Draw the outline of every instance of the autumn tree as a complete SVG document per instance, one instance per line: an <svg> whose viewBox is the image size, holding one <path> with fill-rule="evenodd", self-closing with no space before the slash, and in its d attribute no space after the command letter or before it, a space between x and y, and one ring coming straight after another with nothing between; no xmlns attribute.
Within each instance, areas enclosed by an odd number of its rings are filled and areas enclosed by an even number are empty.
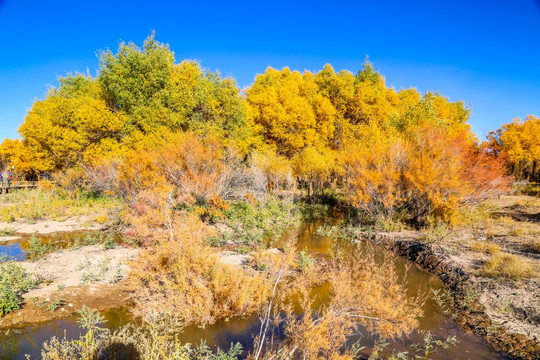
<svg viewBox="0 0 540 360"><path fill-rule="evenodd" d="M205 70L195 61L186 61L176 64L173 53L167 45L157 42L153 35L146 39L141 49L134 44L120 44L118 52L104 51L100 53L100 65L97 77L81 74L68 75L59 79L59 87L50 89L45 98L34 103L19 131L23 139L15 157L21 159L20 170L38 172L63 170L75 166L123 157L129 150L154 147L167 142L178 132L190 131L202 136L212 135L228 146L236 146L243 155L262 141L257 136L254 128L248 121L245 103L234 80Z"/></svg>
<svg viewBox="0 0 540 360"><path fill-rule="evenodd" d="M491 146L496 152L500 152L507 160L508 171L513 175L521 179L536 180L540 179L540 118L533 116L529 116L523 120L516 119L510 123L504 125L495 132L490 134Z"/></svg>
<svg viewBox="0 0 540 360"><path fill-rule="evenodd" d="M384 130L374 124L366 128L366 136L362 146L351 148L345 159L348 180L351 191L351 201L358 207L365 210L373 219L394 219L407 220L422 224L428 221L441 220L451 222L454 218L458 206L464 202L474 203L507 190L508 180L504 175L501 164L476 146L472 146L467 133L452 137L445 128L423 125L414 137L394 131Z"/></svg>

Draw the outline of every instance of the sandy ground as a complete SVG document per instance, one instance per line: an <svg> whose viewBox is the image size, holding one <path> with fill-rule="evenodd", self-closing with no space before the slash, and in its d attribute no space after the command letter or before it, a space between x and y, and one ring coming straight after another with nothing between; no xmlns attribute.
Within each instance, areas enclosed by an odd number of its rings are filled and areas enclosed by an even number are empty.
<svg viewBox="0 0 540 360"><path fill-rule="evenodd" d="M540 344L540 255L533 245L540 240L540 199L523 195L517 196L505 196L489 201L490 217L475 224L454 229L436 244L444 249L454 263L471 275L471 281L476 291L476 296L485 307L485 311L495 323L504 326L508 331L525 335ZM495 244L499 246L502 252L514 255L532 265L536 272L535 277L514 281L502 277L492 278L483 276L481 271L485 262L491 258L491 254L473 249L478 243Z"/></svg>
<svg viewBox="0 0 540 360"><path fill-rule="evenodd" d="M68 287L79 286L92 283L112 283L125 277L129 269L128 262L136 257L139 250L137 249L120 246L113 249L104 250L101 245L93 245L71 250L65 250L60 252L52 253L40 260L33 262L20 262L21 266L32 273L37 274L50 283L37 289L31 291L25 294L24 298L40 297L47 296L58 291L58 287Z"/></svg>
<svg viewBox="0 0 540 360"><path fill-rule="evenodd" d="M0 236L0 243L5 242L13 241L16 240L21 239L21 237L15 236Z"/></svg>
<svg viewBox="0 0 540 360"><path fill-rule="evenodd" d="M138 255L139 250L120 246L113 249L104 250L102 246L96 245L53 253L40 260L33 262L26 261L19 263L22 267L44 280L40 287L32 290L25 294L23 308L0 319L0 326L11 326L44 321L59 317L68 315L80 309L83 305L100 310L120 306L128 301L128 290L123 282L129 270L129 262ZM56 300L62 300L60 307L54 311L46 310Z"/></svg>
<svg viewBox="0 0 540 360"><path fill-rule="evenodd" d="M0 222L0 229L10 229L13 233L26 234L32 234L36 233L41 234L70 231L91 230L101 230L107 227L107 224L100 224L95 222L93 218L84 216L80 217L70 218L64 221L43 220L32 223L28 223L20 220L10 223L4 222Z"/></svg>

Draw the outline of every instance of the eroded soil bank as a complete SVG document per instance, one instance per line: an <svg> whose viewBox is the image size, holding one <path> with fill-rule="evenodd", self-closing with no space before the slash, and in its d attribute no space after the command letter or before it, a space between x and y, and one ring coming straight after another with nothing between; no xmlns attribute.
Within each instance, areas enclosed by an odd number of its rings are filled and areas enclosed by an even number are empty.
<svg viewBox="0 0 540 360"><path fill-rule="evenodd" d="M516 359L540 359L540 328L536 319L523 318L519 319L514 312L508 314L509 320L499 323L500 319L489 315L494 313L493 303L487 300L491 297L504 294L528 294L526 307L532 307L536 311L540 310L538 293L539 289L538 279L530 279L524 282L520 290L496 280L475 276L475 268L467 260L454 255L450 255L443 247L419 241L420 234L410 231L395 233L375 233L367 236L371 241L388 249L416 263L430 272L438 276L452 291L456 316L455 321L463 327L486 339L497 348L509 354ZM494 288L498 288L497 293L492 292Z"/></svg>

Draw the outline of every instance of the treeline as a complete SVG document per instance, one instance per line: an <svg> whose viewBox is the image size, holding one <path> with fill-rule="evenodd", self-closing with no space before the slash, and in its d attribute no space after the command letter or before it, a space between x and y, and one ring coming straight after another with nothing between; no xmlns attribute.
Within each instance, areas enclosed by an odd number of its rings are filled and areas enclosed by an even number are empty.
<svg viewBox="0 0 540 360"><path fill-rule="evenodd" d="M170 48L149 36L141 49L133 44L121 44L117 53L102 51L97 77L77 73L61 78L59 87L50 89L44 100L36 101L19 130L22 140L5 140L0 147L3 165L13 165L19 175L36 178L43 173L61 173L93 182L100 190L118 192L132 200L142 191L172 188L168 196L191 201L208 201L211 195L238 196L237 188L244 187L243 194L276 189L305 189L313 199L327 187L343 190L351 203L375 218L397 218L422 223L436 219L450 221L459 203L476 201L505 189L509 182L502 169L506 164L514 176L538 177L538 131L524 128L540 125L536 117L505 126L490 138L490 142L479 143L468 123L469 111L461 101L452 102L437 93L429 92L422 96L416 89L395 90L386 86L385 80L367 60L357 75L345 70L336 73L329 64L317 73L268 68L243 93L234 80L205 70L195 61L176 62ZM531 144L519 138L529 134ZM518 145L527 150L517 152Z"/></svg>
<svg viewBox="0 0 540 360"><path fill-rule="evenodd" d="M505 160L509 173L520 179L526 179L530 181L540 181L540 118L533 116L529 116L523 120L517 118L510 123L504 125L495 132L491 132L488 136L488 146L499 156Z"/></svg>

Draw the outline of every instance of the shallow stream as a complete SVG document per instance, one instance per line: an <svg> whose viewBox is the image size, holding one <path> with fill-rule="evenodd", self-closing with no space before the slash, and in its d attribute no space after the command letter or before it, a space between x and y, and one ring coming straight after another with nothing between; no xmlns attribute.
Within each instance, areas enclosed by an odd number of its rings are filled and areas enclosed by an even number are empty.
<svg viewBox="0 0 540 360"><path fill-rule="evenodd" d="M449 336L456 336L458 343L456 347L446 350L440 349L430 358L437 359L510 359L506 355L494 350L491 345L481 338L465 332L447 315L443 314L438 305L432 300L428 300L423 307L424 317L419 319L420 329L407 338L393 341L388 345L386 355L390 355L392 351L410 351L410 345L414 343L423 343L423 332L429 331L435 339L445 339ZM69 339L79 338L82 331L78 326L76 315L66 318L16 329L0 329L0 359L25 359L25 354L31 355L31 359L39 359L41 344L53 336L61 337L65 336ZM251 350L252 336L258 331L259 321L257 315L246 318L224 321L203 329L193 326L187 327L181 335L182 341L197 344L204 340L208 346L218 346L224 349L229 347L231 343L241 342L245 350L244 354ZM294 237L298 239L299 251L305 250L316 259L318 254L328 254L338 241L330 237L318 234L317 229L323 224L316 222L312 222L288 231L273 245L278 246L288 238ZM407 281L408 294L413 297L420 291L428 292L432 289L441 289L443 285L439 278L426 272L413 263L398 256L391 255L399 275ZM127 308L108 310L102 313L108 321L103 325L113 330L133 320ZM361 353L366 359L377 338L361 328L359 334L350 338L351 343L359 339L365 348ZM339 244L346 250L351 248L351 241L343 241ZM322 299L329 290L323 286L319 291ZM376 256L382 258L384 250L375 248ZM21 246L22 254L25 246Z"/></svg>

